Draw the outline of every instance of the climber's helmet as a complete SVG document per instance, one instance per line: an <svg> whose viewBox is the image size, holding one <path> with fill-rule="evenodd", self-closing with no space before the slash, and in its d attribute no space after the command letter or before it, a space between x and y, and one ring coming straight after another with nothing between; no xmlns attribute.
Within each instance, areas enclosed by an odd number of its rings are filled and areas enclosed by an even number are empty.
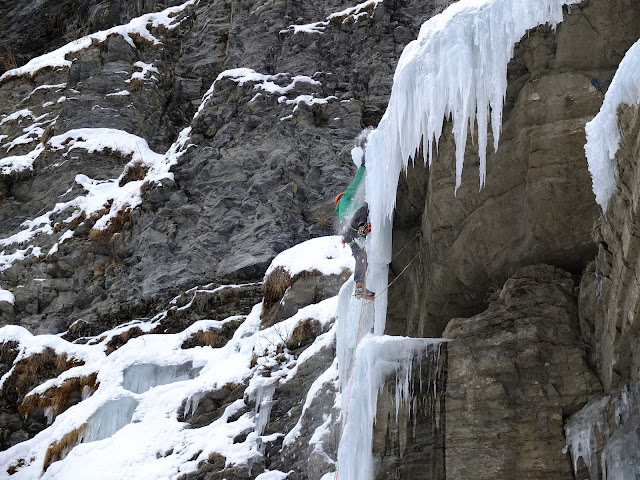
<svg viewBox="0 0 640 480"><path fill-rule="evenodd" d="M337 206L338 201L340 200L344 193L345 192L342 192L335 196L334 201L334 206Z"/></svg>

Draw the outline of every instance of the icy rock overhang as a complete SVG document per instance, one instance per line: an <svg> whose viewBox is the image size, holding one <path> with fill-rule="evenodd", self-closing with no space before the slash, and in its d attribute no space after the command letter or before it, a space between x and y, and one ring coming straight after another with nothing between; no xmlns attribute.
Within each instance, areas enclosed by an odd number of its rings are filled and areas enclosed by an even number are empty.
<svg viewBox="0 0 640 480"><path fill-rule="evenodd" d="M480 161L480 187L485 183L489 118L496 150L499 141L504 100L507 86L507 66L514 53L515 44L531 29L543 24L549 24L553 27L563 20L563 6L577 4L577 0L463 0L452 5L423 24L418 39L407 45L399 61L394 77L394 82L388 107L378 127L370 135L367 150L367 170L366 189L373 229L371 237L370 254L374 262L388 263L390 254L389 235L385 233L383 227L393 213L400 170L406 169L409 158L414 156L423 141L425 162L430 163L437 150L445 121L451 117L456 146L456 190L461 182L463 160L468 132L477 124L478 133L477 138Z"/></svg>
<svg viewBox="0 0 640 480"><path fill-rule="evenodd" d="M640 39L626 53L606 93L602 107L594 119L586 124L585 128L587 140L585 148L589 169L593 182L593 189L597 202L606 214L609 201L615 190L617 166L615 159L621 142L621 135L618 123L618 108L623 104L631 106L640 106Z"/></svg>

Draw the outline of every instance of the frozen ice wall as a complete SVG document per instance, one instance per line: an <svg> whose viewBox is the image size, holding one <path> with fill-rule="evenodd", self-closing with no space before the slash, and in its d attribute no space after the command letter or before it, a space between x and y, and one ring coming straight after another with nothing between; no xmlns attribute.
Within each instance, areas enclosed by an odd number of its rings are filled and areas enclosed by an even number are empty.
<svg viewBox="0 0 640 480"><path fill-rule="evenodd" d="M138 401L132 397L126 396L120 398L108 401L98 408L88 421L87 430L83 438L84 443L101 440L111 436L126 425L130 423L137 406L138 406Z"/></svg>
<svg viewBox="0 0 640 480"><path fill-rule="evenodd" d="M574 472L578 472L578 464L580 457L588 468L590 475L590 480L598 480L598 443L607 441L610 435L606 409L610 397L604 396L591 402L570 418L566 425L565 430L567 442L567 449L570 451L573 462Z"/></svg>
<svg viewBox="0 0 640 480"><path fill-rule="evenodd" d="M423 348L433 340L379 337L384 333L387 304L388 265L391 260L391 229L399 175L424 142L425 163L430 164L437 151L445 120L451 119L456 146L456 192L461 183L464 154L468 133L477 130L476 138L480 159L479 182L481 189L485 182L489 123L493 136L493 148L497 149L501 129L503 104L507 86L507 65L513 54L515 44L531 29L543 24L555 25L563 20L563 6L579 3L577 0L460 0L422 25L418 39L406 46L398 64L388 107L377 128L369 134L367 146L366 200L369 205L372 232L367 241L368 262L367 287L378 294L373 305L355 301L347 296L354 285L346 284L340 294L337 348L345 428L339 449L340 479L373 479L373 460L371 456L371 438L378 389L386 376L395 371L403 378L413 359L424 353ZM408 393L402 382L398 391ZM378 337L366 336L372 331Z"/></svg>
<svg viewBox="0 0 640 480"><path fill-rule="evenodd" d="M123 388L137 394L143 393L156 386L192 379L196 377L200 369L193 369L193 362L187 362L183 364L160 365L149 363L131 365L124 370L123 375Z"/></svg>
<svg viewBox="0 0 640 480"><path fill-rule="evenodd" d="M600 480L599 472L602 472L601 480L634 480L640 478L640 382L636 381L624 387L621 393L611 400L609 396L604 396L589 403L581 410L569 419L566 426L567 448L573 460L574 472L577 472L580 457L589 470L590 480ZM601 455L597 452L602 448ZM610 419L611 413L616 413Z"/></svg>
<svg viewBox="0 0 640 480"><path fill-rule="evenodd" d="M640 440L634 428L628 427L619 428L607 443L602 454L602 480L635 480L640 478Z"/></svg>

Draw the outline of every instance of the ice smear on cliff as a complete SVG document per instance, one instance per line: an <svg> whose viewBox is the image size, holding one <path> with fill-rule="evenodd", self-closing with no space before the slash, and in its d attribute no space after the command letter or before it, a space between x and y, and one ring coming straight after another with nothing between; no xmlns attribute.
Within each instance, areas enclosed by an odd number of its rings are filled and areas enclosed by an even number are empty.
<svg viewBox="0 0 640 480"><path fill-rule="evenodd" d="M514 46L530 29L546 23L554 26L563 19L563 5L579 4L578 0L461 0L423 24L418 38L404 49L396 70L389 105L377 128L370 136L367 148L367 163L366 192L372 226L368 249L373 290L386 287L386 267L391 258L391 217L394 210L399 173L406 168L409 158L414 156L424 139L425 162L430 163L436 153L445 120L451 116L456 148L456 191L460 184L467 136L477 122L478 133L477 140L480 159L480 186L485 184L487 139L490 119L494 148L497 148L501 129L503 104L507 85L507 65L513 54ZM382 297L376 307L376 330L383 330L386 298Z"/></svg>
<svg viewBox="0 0 640 480"><path fill-rule="evenodd" d="M640 478L640 440L637 433L633 428L625 426L617 430L607 443L602 454L602 480L635 480Z"/></svg>
<svg viewBox="0 0 640 480"><path fill-rule="evenodd" d="M621 135L618 123L618 108L623 104L631 106L636 106L640 104L640 39L626 53L606 93L602 107L594 119L587 123L585 127L587 142L585 146L585 150L593 183L593 190L597 201L606 214L608 203L615 190L616 184L615 176L617 169L615 158L620 145Z"/></svg>
<svg viewBox="0 0 640 480"><path fill-rule="evenodd" d="M135 398L127 396L122 396L120 398L108 401L98 408L90 418L87 425L87 431L82 440L86 443L101 440L110 437L130 422L138 405L138 401Z"/></svg>
<svg viewBox="0 0 640 480"><path fill-rule="evenodd" d="M590 402L578 412L569 419L565 427L567 445L566 449L570 452L573 463L574 472L578 472L578 462L581 457L589 471L591 480L598 480L598 445L599 441L604 443L609 439L610 433L606 410L610 397L604 396Z"/></svg>
<svg viewBox="0 0 640 480"><path fill-rule="evenodd" d="M156 386L168 384L195 378L201 369L193 369L193 363L190 361L182 364L166 365L160 365L152 363L134 364L126 368L123 372L123 388L134 393L143 393Z"/></svg>
<svg viewBox="0 0 640 480"><path fill-rule="evenodd" d="M372 452L373 426L377 408L377 398L379 390L390 376L395 376L396 390L396 409L401 403L410 401L410 381L413 362L429 357L432 368L437 372L438 366L440 340L368 335L358 344L352 383L341 394L349 398L346 410L342 409L344 428L338 452L339 480L364 480L374 478L374 465Z"/></svg>

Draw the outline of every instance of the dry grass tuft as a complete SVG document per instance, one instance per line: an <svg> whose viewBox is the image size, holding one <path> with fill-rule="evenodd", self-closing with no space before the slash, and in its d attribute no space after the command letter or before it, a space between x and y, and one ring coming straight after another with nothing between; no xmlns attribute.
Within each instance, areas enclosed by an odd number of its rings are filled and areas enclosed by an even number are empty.
<svg viewBox="0 0 640 480"><path fill-rule="evenodd" d="M194 333L190 338L190 343L193 343L199 346L210 346L214 348L219 348L225 345L228 341L228 337L221 335L219 330L215 330L203 331L201 330Z"/></svg>
<svg viewBox="0 0 640 480"><path fill-rule="evenodd" d="M43 474L48 469L51 464L66 457L67 454L77 445L82 441L87 425L85 424L67 433L59 440L54 442L48 447L43 464Z"/></svg>
<svg viewBox="0 0 640 480"><path fill-rule="evenodd" d="M213 328L209 330L199 330L193 334L183 342L181 348L184 349L192 348L198 346L209 346L215 348L220 348L226 345L242 322L241 320L227 322L219 328Z"/></svg>
<svg viewBox="0 0 640 480"><path fill-rule="evenodd" d="M129 36L133 41L136 46L137 47L150 46L154 46L154 45L153 41L149 40L138 33L130 33L132 32L128 33Z"/></svg>
<svg viewBox="0 0 640 480"><path fill-rule="evenodd" d="M287 341L286 346L289 350L292 350L309 345L316 337L322 333L322 328L320 323L317 319L311 318L307 318L298 324L294 329L290 337Z"/></svg>
<svg viewBox="0 0 640 480"><path fill-rule="evenodd" d="M2 395L16 406L21 404L26 394L43 380L57 377L61 373L69 369L84 363L72 357L68 358L66 353L58 354L51 348L47 347L41 353L37 353L19 361L14 366L13 371L3 385Z"/></svg>
<svg viewBox="0 0 640 480"><path fill-rule="evenodd" d="M26 464L25 460L21 458L14 464L9 466L7 470L8 475L13 475L17 473L18 469L22 467Z"/></svg>
<svg viewBox="0 0 640 480"><path fill-rule="evenodd" d="M12 340L10 341L4 341L0 346L0 362L8 361L12 364L18 353L19 342ZM11 358L10 362L9 358Z"/></svg>
<svg viewBox="0 0 640 480"><path fill-rule="evenodd" d="M19 413L27 415L38 409L50 409L54 417L68 408L72 404L78 403L81 399L84 388L88 387L95 392L99 385L96 380L97 378L97 373L90 374L92 375L69 378L61 385L49 389L41 394L35 394L26 396L18 408Z"/></svg>
<svg viewBox="0 0 640 480"><path fill-rule="evenodd" d="M14 52L10 44L5 43L3 46L2 52L0 52L0 65L6 70L11 70L17 68L17 60Z"/></svg>
<svg viewBox="0 0 640 480"><path fill-rule="evenodd" d="M42 144L46 144L51 137L53 136L54 132L54 125L55 124L51 123L46 128L41 136L41 140L40 138Z"/></svg>
<svg viewBox="0 0 640 480"><path fill-rule="evenodd" d="M142 89L144 83L142 79L138 77L133 77L128 84L128 89L130 93L133 93Z"/></svg>
<svg viewBox="0 0 640 480"><path fill-rule="evenodd" d="M130 339L138 337L144 334L141 329L137 327L134 327L120 334L113 337L107 344L106 355L109 355L122 346L127 343Z"/></svg>
<svg viewBox="0 0 640 480"><path fill-rule="evenodd" d="M131 208L126 208L121 210L112 218L104 229L91 228L89 235L89 240L96 240L109 237L123 229L125 224L131 220Z"/></svg>
<svg viewBox="0 0 640 480"><path fill-rule="evenodd" d="M128 166L125 171L123 176L119 183L120 188L121 187L130 182L133 181L143 180L150 168L142 163L142 162L138 161L133 164Z"/></svg>
<svg viewBox="0 0 640 480"><path fill-rule="evenodd" d="M199 462L198 469L202 468L206 463L212 465L220 470L224 469L226 462L226 457L216 452L212 452L208 457L207 460L202 460L204 461Z"/></svg>
<svg viewBox="0 0 640 480"><path fill-rule="evenodd" d="M280 302L288 288L293 284L293 280L289 273L282 267L276 267L269 275L264 282L262 287L263 301L261 317L265 316L273 306Z"/></svg>

